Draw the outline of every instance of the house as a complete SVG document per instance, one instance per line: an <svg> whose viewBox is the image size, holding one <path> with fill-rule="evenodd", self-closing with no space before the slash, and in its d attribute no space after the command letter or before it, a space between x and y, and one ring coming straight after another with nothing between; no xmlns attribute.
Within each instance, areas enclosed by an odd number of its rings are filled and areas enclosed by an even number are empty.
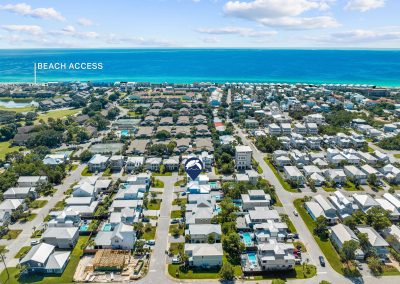
<svg viewBox="0 0 400 284"><path fill-rule="evenodd" d="M281 123L280 126L281 126L282 134L285 135L290 135L292 130L291 127L290 123Z"/></svg>
<svg viewBox="0 0 400 284"><path fill-rule="evenodd" d="M3 211L11 213L16 210L19 206L22 206L24 210L26 209L26 205L24 199L6 199L0 203L0 211Z"/></svg>
<svg viewBox="0 0 400 284"><path fill-rule="evenodd" d="M335 207L323 196L319 194L313 197L314 201L318 203L321 207L324 212L324 216L328 219L329 223L336 223L337 220L336 211Z"/></svg>
<svg viewBox="0 0 400 284"><path fill-rule="evenodd" d="M314 221L316 221L318 217L322 216L326 217L323 208L317 202L313 201L309 201L304 203L304 207Z"/></svg>
<svg viewBox="0 0 400 284"><path fill-rule="evenodd" d="M302 185L304 184L304 177L300 171L296 166L284 166L283 170L286 178L289 182L295 183L301 186Z"/></svg>
<svg viewBox="0 0 400 284"><path fill-rule="evenodd" d="M112 171L119 171L124 167L124 163L125 159L124 156L120 155L113 155L109 160L110 164L110 167Z"/></svg>
<svg viewBox="0 0 400 284"><path fill-rule="evenodd" d="M50 215L52 219L48 222L47 221L48 227L71 227L73 226L78 227L81 221L80 215L78 211L72 210L70 209L72 208L68 208L61 211L52 211L48 214Z"/></svg>
<svg viewBox="0 0 400 284"><path fill-rule="evenodd" d="M143 200L113 200L109 210L111 212L120 212L125 208L129 208L134 209L140 211L143 206Z"/></svg>
<svg viewBox="0 0 400 284"><path fill-rule="evenodd" d="M389 183L393 183L397 184L400 183L400 169L395 166L391 164L387 164L389 165L386 165L380 170L384 176L384 177Z"/></svg>
<svg viewBox="0 0 400 284"><path fill-rule="evenodd" d="M400 252L400 227L399 229L398 225L392 224L390 227L383 230L383 235L387 238L389 235L393 237L393 241L390 241L390 239L388 239L389 244L391 245L393 249L394 249L398 252Z"/></svg>
<svg viewBox="0 0 400 284"><path fill-rule="evenodd" d="M167 171L177 171L179 167L179 157L171 157L167 159L164 159L163 163Z"/></svg>
<svg viewBox="0 0 400 284"><path fill-rule="evenodd" d="M37 193L34 187L11 187L3 193L3 198L6 199L23 199L27 198L36 199L37 197Z"/></svg>
<svg viewBox="0 0 400 284"><path fill-rule="evenodd" d="M298 134L305 135L307 135L307 129L305 125L301 123L296 123L294 126L294 132Z"/></svg>
<svg viewBox="0 0 400 284"><path fill-rule="evenodd" d="M255 224L253 226L254 233L258 244L270 242L272 238L273 239L277 240L280 242L285 242L288 232L288 227L286 223L281 221L277 222L273 221L274 220L269 220L269 221L265 223Z"/></svg>
<svg viewBox="0 0 400 284"><path fill-rule="evenodd" d="M48 180L49 179L45 176L20 176L18 179L17 183L19 187L36 187L40 184L42 183L46 183Z"/></svg>
<svg viewBox="0 0 400 284"><path fill-rule="evenodd" d="M235 156L236 168L239 169L251 169L252 155L252 148L251 150L250 146L236 146L235 149Z"/></svg>
<svg viewBox="0 0 400 284"><path fill-rule="evenodd" d="M313 135L317 135L318 133L318 125L315 123L306 123L307 130L308 134Z"/></svg>
<svg viewBox="0 0 400 284"><path fill-rule="evenodd" d="M367 180L367 174L359 169L359 168L353 165L348 165L344 166L344 171L347 177L359 183L360 184L366 184Z"/></svg>
<svg viewBox="0 0 400 284"><path fill-rule="evenodd" d="M268 126L268 128L269 134L273 136L277 136L281 135L281 127L278 125L274 123L273 123Z"/></svg>
<svg viewBox="0 0 400 284"><path fill-rule="evenodd" d="M355 234L348 226L342 224L338 224L330 228L331 233L330 236L332 242L339 251L343 246L343 244L347 241L354 241L358 243L359 243L359 239L358 238ZM355 250L355 258L358 260L363 260L365 256L364 252L359 248Z"/></svg>
<svg viewBox="0 0 400 284"><path fill-rule="evenodd" d="M254 210L249 210L247 215L246 213L245 217L246 223L247 223L249 227L253 227L256 224L267 223L271 221L275 222L279 222L280 221L280 217L277 211L275 210L270 210L269 208L261 207L255 207Z"/></svg>
<svg viewBox="0 0 400 284"><path fill-rule="evenodd" d="M384 199L385 199L391 203L396 209L400 211L400 200L399 198L394 196L393 194L389 193L384 193L383 195Z"/></svg>
<svg viewBox="0 0 400 284"><path fill-rule="evenodd" d="M221 240L221 228L220 224L190 224L187 230L185 230L185 235L190 235L190 243L207 243L209 239L209 238L213 238L213 240L218 244Z"/></svg>
<svg viewBox="0 0 400 284"><path fill-rule="evenodd" d="M89 197L91 198L95 196L96 194L95 187L87 182L83 182L76 185L73 188L72 196L75 197Z"/></svg>
<svg viewBox="0 0 400 284"><path fill-rule="evenodd" d="M122 223L119 223L112 232L111 241L111 246L113 249L117 249L132 250L136 241L136 230L135 232L133 226Z"/></svg>
<svg viewBox="0 0 400 284"><path fill-rule="evenodd" d="M258 207L266 207L270 206L271 201L271 197L268 193L267 195L263 190L249 190L247 194L241 194L242 204L242 208L244 211L256 209L254 208Z"/></svg>
<svg viewBox="0 0 400 284"><path fill-rule="evenodd" d="M359 231L359 233L367 234L368 240L371 247L375 249L378 256L383 259L387 259L388 251L388 247L390 246L385 240L374 228L366 226L359 226L355 228Z"/></svg>
<svg viewBox="0 0 400 284"><path fill-rule="evenodd" d="M39 274L45 273L52 274L62 274L66 266L69 261L71 252L69 251L55 251L55 246L45 243L40 243L39 245L33 246L25 256L20 260L20 264L26 266L26 273Z"/></svg>
<svg viewBox="0 0 400 284"><path fill-rule="evenodd" d="M258 128L259 124L257 120L253 119L245 119L244 124L245 128Z"/></svg>
<svg viewBox="0 0 400 284"><path fill-rule="evenodd" d="M355 193L353 196L354 203L358 206L358 209L362 210L365 214L370 208L379 206L379 203L374 200L370 195L366 194L360 194Z"/></svg>
<svg viewBox="0 0 400 284"><path fill-rule="evenodd" d="M346 175L342 169L327 169L324 173L325 177L330 181L335 184L344 184L346 180Z"/></svg>
<svg viewBox="0 0 400 284"><path fill-rule="evenodd" d="M48 227L42 235L42 242L55 246L56 248L65 249L69 248L70 249L74 248L77 242L79 235L79 229L76 227Z"/></svg>
<svg viewBox="0 0 400 284"><path fill-rule="evenodd" d="M150 170L151 171L155 171L153 172L159 171L160 167L162 163L163 159L158 157L149 157L151 158L147 158L146 161L145 165L146 169Z"/></svg>
<svg viewBox="0 0 400 284"><path fill-rule="evenodd" d="M386 199L380 198L376 198L375 200L383 210L389 212L389 218L394 221L395 221L399 220L400 216L400 213L398 209L390 202Z"/></svg>
<svg viewBox="0 0 400 284"><path fill-rule="evenodd" d="M63 164L68 160L68 158L66 154L47 154L43 160L43 163L46 165L54 165L52 166Z"/></svg>
<svg viewBox="0 0 400 284"><path fill-rule="evenodd" d="M11 213L9 211L5 211L1 210L0 213L0 227L4 226L8 226L10 224L11 220Z"/></svg>
<svg viewBox="0 0 400 284"><path fill-rule="evenodd" d="M104 156L100 154L95 154L90 160L88 163L89 171L92 172L96 172L103 171L107 168L109 160L109 157Z"/></svg>
<svg viewBox="0 0 400 284"><path fill-rule="evenodd" d="M383 177L382 173L377 170L368 164L365 164L361 166L360 169L362 171L367 175L367 178L372 175L374 175L379 179L381 179Z"/></svg>
<svg viewBox="0 0 400 284"><path fill-rule="evenodd" d="M195 267L200 267L204 268L213 267L218 267L222 265L223 251L221 243L208 244L200 244L186 243L184 249L185 253L189 256L189 265Z"/></svg>
<svg viewBox="0 0 400 284"><path fill-rule="evenodd" d="M277 242L274 240L272 240L268 243L262 243L257 246L257 254L258 262L261 268L261 270L265 271L284 270L289 270L294 268L295 264L294 245L290 243L283 243Z"/></svg>
<svg viewBox="0 0 400 284"><path fill-rule="evenodd" d="M351 215L353 211L353 206L352 202L339 191L336 191L331 195L327 197L336 210L336 212L340 218L342 220Z"/></svg>
<svg viewBox="0 0 400 284"><path fill-rule="evenodd" d="M138 170L142 168L144 164L145 158L141 156L136 156L134 157L128 157L125 166L125 170L128 172L130 172Z"/></svg>
<svg viewBox="0 0 400 284"><path fill-rule="evenodd" d="M179 151L180 152L182 153L187 151L189 149L190 145L190 143L191 139L189 138L181 138L176 140L176 145L178 146L176 146Z"/></svg>
<svg viewBox="0 0 400 284"><path fill-rule="evenodd" d="M213 208L207 207L194 207L196 208L192 209L194 211L186 211L185 216L186 223L187 225L194 224L211 224L211 221L214 215Z"/></svg>

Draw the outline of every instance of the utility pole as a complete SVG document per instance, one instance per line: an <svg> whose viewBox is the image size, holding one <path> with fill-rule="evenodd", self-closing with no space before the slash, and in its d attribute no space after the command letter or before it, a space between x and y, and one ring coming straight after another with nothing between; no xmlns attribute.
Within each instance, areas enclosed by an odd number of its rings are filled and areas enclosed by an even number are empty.
<svg viewBox="0 0 400 284"><path fill-rule="evenodd" d="M10 277L8 269L6 264L5 261L4 257L3 252L0 251L0 255L4 266L7 274L7 279L6 283L8 281Z"/></svg>

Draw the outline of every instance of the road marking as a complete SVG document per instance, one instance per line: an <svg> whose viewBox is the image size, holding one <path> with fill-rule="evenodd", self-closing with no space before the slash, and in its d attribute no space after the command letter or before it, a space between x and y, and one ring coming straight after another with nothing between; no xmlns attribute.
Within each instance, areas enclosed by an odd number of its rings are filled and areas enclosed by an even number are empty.
<svg viewBox="0 0 400 284"><path fill-rule="evenodd" d="M327 272L325 271L321 272L317 272L317 274L327 274Z"/></svg>
<svg viewBox="0 0 400 284"><path fill-rule="evenodd" d="M149 270L149 272L157 272L157 270L153 269L154 270Z"/></svg>

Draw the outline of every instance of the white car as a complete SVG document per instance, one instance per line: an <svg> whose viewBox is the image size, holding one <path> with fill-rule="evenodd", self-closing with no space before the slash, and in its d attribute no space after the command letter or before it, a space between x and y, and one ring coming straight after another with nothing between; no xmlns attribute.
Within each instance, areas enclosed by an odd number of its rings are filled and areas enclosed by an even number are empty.
<svg viewBox="0 0 400 284"><path fill-rule="evenodd" d="M180 264L180 260L177 258L173 258L172 260L172 264Z"/></svg>
<svg viewBox="0 0 400 284"><path fill-rule="evenodd" d="M297 215L298 217L298 213L296 209L295 210L294 208L293 213L296 217Z"/></svg>

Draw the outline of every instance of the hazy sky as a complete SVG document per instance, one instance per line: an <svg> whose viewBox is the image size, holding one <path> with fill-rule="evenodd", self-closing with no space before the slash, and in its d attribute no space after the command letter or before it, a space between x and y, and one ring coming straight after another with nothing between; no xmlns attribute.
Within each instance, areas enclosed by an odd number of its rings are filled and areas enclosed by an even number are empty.
<svg viewBox="0 0 400 284"><path fill-rule="evenodd" d="M267 48L282 47L286 48L307 47L317 48L332 47L355 48L400 48L400 0L235 0L229 1L215 0L40 0L12 1L0 0L0 48L63 47L250 47Z"/></svg>

